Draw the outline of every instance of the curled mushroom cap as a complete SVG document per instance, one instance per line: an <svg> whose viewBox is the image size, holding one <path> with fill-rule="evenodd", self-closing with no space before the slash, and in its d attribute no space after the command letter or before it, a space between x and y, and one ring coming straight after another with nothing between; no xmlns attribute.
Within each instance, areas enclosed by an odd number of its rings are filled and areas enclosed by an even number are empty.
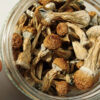
<svg viewBox="0 0 100 100"><path fill-rule="evenodd" d="M94 77L93 77L85 72L83 71L77 71L74 75L74 81L77 88L82 90L85 89L92 87L94 83Z"/></svg>
<svg viewBox="0 0 100 100"><path fill-rule="evenodd" d="M68 27L66 23L59 23L57 26L56 30L58 35L63 36L67 34L68 32Z"/></svg>
<svg viewBox="0 0 100 100"><path fill-rule="evenodd" d="M12 39L12 47L15 49L19 49L22 45L22 41L23 43L22 38L22 36L20 34L14 33Z"/></svg>
<svg viewBox="0 0 100 100"><path fill-rule="evenodd" d="M44 40L44 42L43 42L45 47L49 49L58 49L61 45L62 44L61 40L59 36L54 34L51 34L47 36Z"/></svg>
<svg viewBox="0 0 100 100"><path fill-rule="evenodd" d="M55 60L54 58L53 64L57 65L57 66L63 70L68 71L69 71L69 65L67 61L63 58L56 58ZM53 67L54 67L54 66L53 65Z"/></svg>
<svg viewBox="0 0 100 100"><path fill-rule="evenodd" d="M68 92L68 83L65 81L57 81L55 82L56 88L56 90L59 96L65 96Z"/></svg>
<svg viewBox="0 0 100 100"><path fill-rule="evenodd" d="M94 26L88 29L86 33L89 39L92 38L98 38L96 37L100 36L100 25L96 26Z"/></svg>

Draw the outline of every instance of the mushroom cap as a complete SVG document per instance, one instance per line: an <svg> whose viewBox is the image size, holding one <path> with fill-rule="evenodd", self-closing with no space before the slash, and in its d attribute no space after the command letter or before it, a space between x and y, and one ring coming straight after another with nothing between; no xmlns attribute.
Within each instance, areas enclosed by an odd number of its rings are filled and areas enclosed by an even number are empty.
<svg viewBox="0 0 100 100"><path fill-rule="evenodd" d="M97 13L94 11L90 11L89 13L90 17L94 17Z"/></svg>
<svg viewBox="0 0 100 100"><path fill-rule="evenodd" d="M74 77L74 81L77 88L81 90L84 90L92 87L95 82L94 81L94 77L90 74L84 71L80 70L79 70L75 72Z"/></svg>
<svg viewBox="0 0 100 100"><path fill-rule="evenodd" d="M89 39L90 38L98 38L96 37L100 36L100 25L96 26L94 26L88 29L86 33Z"/></svg>
<svg viewBox="0 0 100 100"><path fill-rule="evenodd" d="M66 23L59 23L57 26L56 30L58 35L63 36L67 34L68 32L68 27Z"/></svg>
<svg viewBox="0 0 100 100"><path fill-rule="evenodd" d="M39 4L40 3L43 5L45 5L52 1L53 0L39 0Z"/></svg>
<svg viewBox="0 0 100 100"><path fill-rule="evenodd" d="M23 32L27 31L32 33L35 34L36 34L36 29L33 27L28 26L24 26L22 30L22 32Z"/></svg>
<svg viewBox="0 0 100 100"><path fill-rule="evenodd" d="M69 63L63 58L55 58L53 62L53 64L57 65L57 66L63 70L67 71L68 73L69 71Z"/></svg>
<svg viewBox="0 0 100 100"><path fill-rule="evenodd" d="M44 46L49 49L56 49L60 48L60 47L62 43L62 42L59 36L55 34L51 34L47 36L46 37L43 42Z"/></svg>
<svg viewBox="0 0 100 100"><path fill-rule="evenodd" d="M68 83L65 81L57 81L55 82L56 88L56 90L59 96L65 96L68 92Z"/></svg>
<svg viewBox="0 0 100 100"><path fill-rule="evenodd" d="M12 37L12 45L13 49L19 49L22 45L23 40L22 42L22 36L20 34L16 33L14 33Z"/></svg>

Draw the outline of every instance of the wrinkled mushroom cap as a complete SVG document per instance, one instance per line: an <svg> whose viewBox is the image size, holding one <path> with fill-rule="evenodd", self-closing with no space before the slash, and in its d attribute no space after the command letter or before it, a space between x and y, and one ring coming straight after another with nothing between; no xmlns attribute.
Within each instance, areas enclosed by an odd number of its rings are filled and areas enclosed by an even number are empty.
<svg viewBox="0 0 100 100"><path fill-rule="evenodd" d="M57 26L56 30L58 35L63 36L67 34L68 32L68 27L66 23L59 23Z"/></svg>
<svg viewBox="0 0 100 100"><path fill-rule="evenodd" d="M65 81L57 81L55 82L56 88L56 90L59 96L65 96L68 92L68 83Z"/></svg>
<svg viewBox="0 0 100 100"><path fill-rule="evenodd" d="M59 36L55 34L51 34L49 35L45 38L43 44L44 42L44 46L49 49L56 49L60 48L60 47L62 43L62 42Z"/></svg>
<svg viewBox="0 0 100 100"><path fill-rule="evenodd" d="M22 45L23 40L22 42L22 36L20 34L16 33L14 33L12 37L12 47L15 49L19 49Z"/></svg>
<svg viewBox="0 0 100 100"><path fill-rule="evenodd" d="M63 58L55 58L53 62L53 64L57 65L57 66L63 70L67 71L68 73L69 69L69 63Z"/></svg>
<svg viewBox="0 0 100 100"><path fill-rule="evenodd" d="M90 74L87 73L87 72L80 70L79 70L75 72L74 77L74 81L77 88L81 90L84 90L92 87L94 83L94 77Z"/></svg>

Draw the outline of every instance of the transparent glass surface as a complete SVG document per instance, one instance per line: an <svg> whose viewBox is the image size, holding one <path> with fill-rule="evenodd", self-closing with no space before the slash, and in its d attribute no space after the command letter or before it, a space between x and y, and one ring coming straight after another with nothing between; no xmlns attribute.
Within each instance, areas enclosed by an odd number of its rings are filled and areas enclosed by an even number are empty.
<svg viewBox="0 0 100 100"><path fill-rule="evenodd" d="M33 87L32 87L28 84L27 83L23 78L18 71L15 66L15 61L14 63L13 57L11 45L11 40L13 32L14 27L19 18L24 11L34 3L34 0L22 0L18 3L17 3L9 15L9 16L4 26L1 34L0 35L0 49L1 47L0 51L3 64L3 66L7 75L14 85L23 93L30 98L34 100L99 100L100 96L99 93L100 95L100 81L90 90L89 91L75 92L73 91L72 95L68 95L68 97L63 97L51 96L44 93L38 90ZM87 10L92 11L96 11L99 15L100 13L100 4L94 0L84 0L86 7Z"/></svg>

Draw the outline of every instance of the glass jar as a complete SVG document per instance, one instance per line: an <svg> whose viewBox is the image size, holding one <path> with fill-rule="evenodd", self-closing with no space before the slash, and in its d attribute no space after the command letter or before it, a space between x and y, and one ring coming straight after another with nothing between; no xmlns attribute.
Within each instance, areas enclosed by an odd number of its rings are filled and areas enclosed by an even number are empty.
<svg viewBox="0 0 100 100"><path fill-rule="evenodd" d="M7 21L6 22L4 26L1 34L0 35L0 49L1 57L3 65L4 68L6 73L7 73L7 75L14 85L23 93L30 98L34 100L95 100L100 98L100 85L98 81L97 86L96 84L95 88L94 88L87 92L79 95L74 96L64 97L51 96L44 93L38 90L33 87L32 87L28 84L27 83L23 78L18 71L15 66L15 61L14 63L13 57L11 45L11 40L13 32L14 27L15 25L22 13L34 3L34 0L22 0L20 1L19 1L13 9L9 16ZM92 10L94 11L95 10L99 15L100 11L100 4L95 1L97 0L84 0L85 2L85 4L87 8L87 10Z"/></svg>

